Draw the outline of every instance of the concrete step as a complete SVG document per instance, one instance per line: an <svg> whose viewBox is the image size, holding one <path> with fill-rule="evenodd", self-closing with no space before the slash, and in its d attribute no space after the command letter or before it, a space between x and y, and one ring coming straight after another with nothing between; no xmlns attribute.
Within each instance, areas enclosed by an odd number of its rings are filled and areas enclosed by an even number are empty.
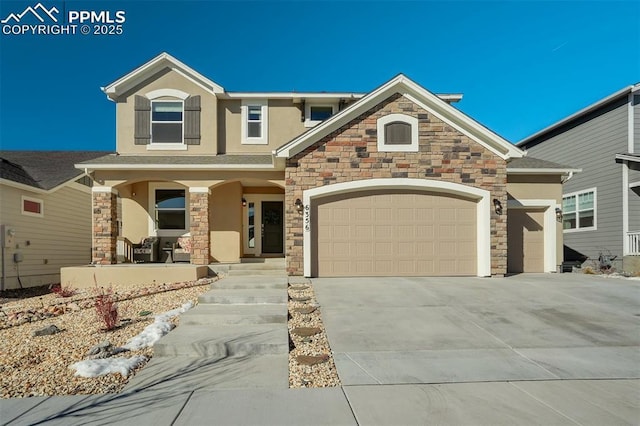
<svg viewBox="0 0 640 426"><path fill-rule="evenodd" d="M230 269L228 272L228 276L286 276L286 272L284 267L279 269Z"/></svg>
<svg viewBox="0 0 640 426"><path fill-rule="evenodd" d="M288 297L286 290L278 289L215 289L207 292L198 297L199 303L206 304L286 304Z"/></svg>
<svg viewBox="0 0 640 426"><path fill-rule="evenodd" d="M285 264L283 260L282 262L256 263L245 263L233 264L229 265L229 271L250 270L262 271L273 270L281 271L281 272L285 270Z"/></svg>
<svg viewBox="0 0 640 426"><path fill-rule="evenodd" d="M245 257L247 258L242 258L240 259L240 263L263 264L279 264L284 265L285 263L285 258L281 257L267 258L261 258Z"/></svg>
<svg viewBox="0 0 640 426"><path fill-rule="evenodd" d="M181 315L180 320L180 327L187 325L236 325L259 324L286 324L287 320L287 304L275 305L225 305L201 304Z"/></svg>
<svg viewBox="0 0 640 426"><path fill-rule="evenodd" d="M214 326L200 325L182 325L178 327L179 332L172 332L161 339L154 345L154 357L173 357L177 356L198 357L219 357L263 355L288 353L289 347L287 326L283 324L262 324L260 325Z"/></svg>
<svg viewBox="0 0 640 426"><path fill-rule="evenodd" d="M248 357L201 358L191 357L153 357L151 361L129 381L122 392L160 390L174 394L179 392L199 390L230 389L246 389L265 388L288 389L288 377L289 373L288 354L279 354L275 355L264 355Z"/></svg>
<svg viewBox="0 0 640 426"><path fill-rule="evenodd" d="M286 289L288 281L287 277L281 277L273 276L265 277L243 276L234 276L232 277L226 277L211 284L211 289Z"/></svg>

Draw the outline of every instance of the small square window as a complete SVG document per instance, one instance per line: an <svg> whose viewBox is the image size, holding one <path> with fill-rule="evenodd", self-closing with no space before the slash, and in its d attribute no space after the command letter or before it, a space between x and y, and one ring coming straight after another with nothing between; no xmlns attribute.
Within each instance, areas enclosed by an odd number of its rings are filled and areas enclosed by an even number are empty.
<svg viewBox="0 0 640 426"><path fill-rule="evenodd" d="M333 115L333 107L329 106L310 106L310 119L313 121L321 121L325 120Z"/></svg>
<svg viewBox="0 0 640 426"><path fill-rule="evenodd" d="M409 123L401 122L393 122L387 124L384 126L385 132L385 143L391 145L409 145L412 143L411 138L411 126Z"/></svg>
<svg viewBox="0 0 640 426"><path fill-rule="evenodd" d="M31 216L35 216L42 217L43 215L43 202L42 200L25 197L22 197L22 214Z"/></svg>

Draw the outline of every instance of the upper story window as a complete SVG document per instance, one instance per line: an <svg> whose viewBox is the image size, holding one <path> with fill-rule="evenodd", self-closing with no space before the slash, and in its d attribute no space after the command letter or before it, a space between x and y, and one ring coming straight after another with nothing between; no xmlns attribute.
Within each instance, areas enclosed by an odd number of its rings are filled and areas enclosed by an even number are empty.
<svg viewBox="0 0 640 426"><path fill-rule="evenodd" d="M135 95L134 111L135 115L134 134L134 144L139 145L147 145L147 150L186 150L188 145L200 145L201 137L200 123L201 119L201 95L193 95L174 89L158 89L143 95Z"/></svg>
<svg viewBox="0 0 640 426"><path fill-rule="evenodd" d="M268 104L267 100L246 100L242 102L241 110L242 130L241 129L242 144L268 144Z"/></svg>
<svg viewBox="0 0 640 426"><path fill-rule="evenodd" d="M153 101L151 108L151 137L152 143L166 143L183 144L183 101L162 101Z"/></svg>
<svg viewBox="0 0 640 426"><path fill-rule="evenodd" d="M591 189L563 195L563 230L567 232L587 230L596 230L596 187Z"/></svg>
<svg viewBox="0 0 640 426"><path fill-rule="evenodd" d="M31 216L44 217L43 206L43 200L22 196L22 207L21 211L23 215Z"/></svg>
<svg viewBox="0 0 640 426"><path fill-rule="evenodd" d="M329 118L336 113L337 109L337 104L315 104L305 103L305 116L304 127L313 127L323 121Z"/></svg>
<svg viewBox="0 0 640 426"><path fill-rule="evenodd" d="M377 120L377 127L378 151L389 152L418 152L418 118L403 114L389 114L382 117Z"/></svg>

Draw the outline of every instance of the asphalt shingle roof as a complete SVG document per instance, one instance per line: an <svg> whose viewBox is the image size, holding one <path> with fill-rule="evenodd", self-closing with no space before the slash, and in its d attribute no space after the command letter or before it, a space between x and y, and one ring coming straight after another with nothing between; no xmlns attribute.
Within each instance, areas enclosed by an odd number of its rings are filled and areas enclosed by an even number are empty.
<svg viewBox="0 0 640 426"><path fill-rule="evenodd" d="M272 156L268 154L232 155L228 154L197 156L182 156L178 155L174 156L125 155L111 154L80 163L90 165L161 165L245 165L249 164L254 165L272 165Z"/></svg>
<svg viewBox="0 0 640 426"><path fill-rule="evenodd" d="M560 164L532 157L526 157L510 159L507 163L507 167L510 169L575 169L575 167Z"/></svg>
<svg viewBox="0 0 640 426"><path fill-rule="evenodd" d="M1 165L0 170L0 178L41 189L48 190L70 180L82 176L82 171L73 167L77 163L103 156L107 153L103 151L4 151L0 152Z"/></svg>

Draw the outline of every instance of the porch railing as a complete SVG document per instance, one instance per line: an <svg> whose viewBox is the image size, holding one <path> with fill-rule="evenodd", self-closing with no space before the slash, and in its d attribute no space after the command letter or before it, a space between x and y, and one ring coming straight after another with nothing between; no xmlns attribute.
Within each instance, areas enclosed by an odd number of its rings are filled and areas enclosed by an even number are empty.
<svg viewBox="0 0 640 426"><path fill-rule="evenodd" d="M626 240L628 250L627 251L629 255L640 255L640 231L633 231L627 233L627 242Z"/></svg>
<svg viewBox="0 0 640 426"><path fill-rule="evenodd" d="M125 237L118 237L117 242L117 247L116 251L118 263L133 263L133 243Z"/></svg>

